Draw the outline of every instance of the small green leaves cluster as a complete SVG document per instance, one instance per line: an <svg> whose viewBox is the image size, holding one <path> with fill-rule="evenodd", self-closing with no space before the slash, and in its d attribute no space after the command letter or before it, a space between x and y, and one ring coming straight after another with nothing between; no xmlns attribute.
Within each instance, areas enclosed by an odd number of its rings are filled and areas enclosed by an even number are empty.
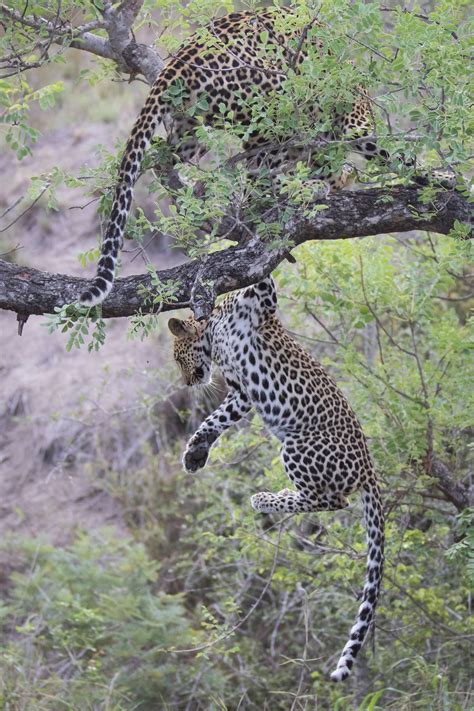
<svg viewBox="0 0 474 711"><path fill-rule="evenodd" d="M158 315L160 313L163 303L175 303L177 299L176 294L180 284L171 280L164 282L160 280L155 269L152 265L147 265L147 270L150 276L150 286L141 284L138 290L138 294L142 300L144 309L146 307L147 311L151 310L151 313L145 313L141 309L129 319L129 324L128 337L133 338L139 337L141 341L150 336L151 333L157 329L159 324Z"/></svg>
<svg viewBox="0 0 474 711"><path fill-rule="evenodd" d="M59 332L67 334L66 351L70 352L74 348L79 349L87 343L87 350L90 352L97 351L101 348L105 341L106 332L106 325L98 307L88 308L79 306L78 304L67 304L61 307L55 307L53 314L47 314L45 322L42 324L47 328L49 333Z"/></svg>
<svg viewBox="0 0 474 711"><path fill-rule="evenodd" d="M7 79L0 79L0 107L4 108L0 115L0 129L4 129L4 139L9 148L16 152L17 160L21 160L32 152L32 147L37 141L39 137L39 131L29 124L28 114L36 103L43 112L55 107L58 95L64 91L64 85L62 81L58 81L34 90L22 76L15 81L11 81Z"/></svg>
<svg viewBox="0 0 474 711"><path fill-rule="evenodd" d="M458 517L459 533L460 539L449 548L446 552L446 556L451 559L455 559L459 561L465 569L467 578L474 585L474 510L468 508L461 513Z"/></svg>

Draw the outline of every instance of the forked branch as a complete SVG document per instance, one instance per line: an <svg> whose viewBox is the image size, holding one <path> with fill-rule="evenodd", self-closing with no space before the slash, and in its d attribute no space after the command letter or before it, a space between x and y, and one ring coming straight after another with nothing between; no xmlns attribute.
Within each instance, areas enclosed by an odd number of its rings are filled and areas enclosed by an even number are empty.
<svg viewBox="0 0 474 711"><path fill-rule="evenodd" d="M105 2L102 18L82 25L74 25L58 11L57 17L51 19L18 11L0 2L0 26L14 25L25 30L25 36L32 33L32 41L39 50L39 59L31 61L32 48L29 46L23 51L18 50L5 57L0 57L0 70L4 77L39 66L48 59L48 49L52 44L83 50L115 62L119 71L135 76L141 73L149 84L153 83L165 64L157 52L147 45L137 43L133 34L132 27L143 5L143 0L125 0L120 4Z"/></svg>

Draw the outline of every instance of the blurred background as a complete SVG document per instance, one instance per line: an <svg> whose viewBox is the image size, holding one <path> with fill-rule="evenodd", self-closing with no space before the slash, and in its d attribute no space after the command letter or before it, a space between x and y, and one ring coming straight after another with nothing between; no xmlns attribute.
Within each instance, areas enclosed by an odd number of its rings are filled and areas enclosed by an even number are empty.
<svg viewBox="0 0 474 711"><path fill-rule="evenodd" d="M257 490L278 490L286 485L277 441L252 417L218 440L206 469L193 476L183 473L180 462L187 437L224 394L219 377L207 391L184 389L172 360L165 316L154 320L147 338L124 318L107 322L107 340L99 351L66 347L68 334L48 333L46 317L30 317L19 338L14 313L0 311L0 560L2 642L0 646L0 708L9 710L236 709L473 709L471 583L474 572L474 532L468 496L472 480L472 334L468 323L474 285L470 248L459 239L418 233L303 245L294 251L296 265L284 264L276 273L284 325L335 376L362 421L380 476L387 515L387 560L384 587L373 634L347 683L335 686L327 681L355 617L365 569L365 534L356 495L346 511L283 518L254 514L248 500ZM58 180L58 189L41 192L43 177L59 169L69 176L104 178L147 93L146 83L118 81L105 64L70 48L61 63L46 64L28 77L34 89L60 80L65 85L52 108L31 107L30 123L40 133L31 154L20 159L3 140L0 161L1 258L51 272L82 276L93 273L93 263L80 255L96 247L100 226L97 210L100 193L91 196L71 180ZM156 238L143 249L127 247L121 274L143 273L148 259L158 268L181 263L187 257L167 239ZM135 202L152 221L157 203L146 176L137 186ZM139 38L146 42L153 30L144 27Z"/></svg>

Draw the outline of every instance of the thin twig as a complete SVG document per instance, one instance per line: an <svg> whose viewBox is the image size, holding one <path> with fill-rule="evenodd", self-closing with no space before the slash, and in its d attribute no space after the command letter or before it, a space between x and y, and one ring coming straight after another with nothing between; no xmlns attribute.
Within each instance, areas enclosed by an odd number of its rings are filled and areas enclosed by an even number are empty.
<svg viewBox="0 0 474 711"><path fill-rule="evenodd" d="M229 630L218 636L215 640L193 648L183 649L178 649L172 648L165 650L169 653L176 653L180 654L187 653L195 653L211 647L233 635L250 617L260 604L270 586L275 572L278 559L282 528L281 523L278 532L278 538L274 554L272 566L268 577L258 597L254 603L249 609L242 619Z"/></svg>

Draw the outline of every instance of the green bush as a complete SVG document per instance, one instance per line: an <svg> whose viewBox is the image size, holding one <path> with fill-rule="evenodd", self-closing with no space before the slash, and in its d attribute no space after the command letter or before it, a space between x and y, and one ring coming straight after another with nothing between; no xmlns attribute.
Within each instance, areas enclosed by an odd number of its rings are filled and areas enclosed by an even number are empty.
<svg viewBox="0 0 474 711"><path fill-rule="evenodd" d="M221 675L206 670L201 662L190 658L180 660L170 650L176 647L192 647L203 641L202 634L193 629L185 613L181 594L168 595L158 590L159 565L150 559L142 545L126 539L117 539L115 530L80 535L72 545L64 549L33 541L12 540L8 545L10 552L15 554L23 572L13 572L8 598L1 611L4 632L10 641L0 651L1 689L1 708L26 710L53 709L152 709L172 707L190 695L196 676L205 673L206 678L195 696L198 702L201 693L220 692L225 682Z"/></svg>

